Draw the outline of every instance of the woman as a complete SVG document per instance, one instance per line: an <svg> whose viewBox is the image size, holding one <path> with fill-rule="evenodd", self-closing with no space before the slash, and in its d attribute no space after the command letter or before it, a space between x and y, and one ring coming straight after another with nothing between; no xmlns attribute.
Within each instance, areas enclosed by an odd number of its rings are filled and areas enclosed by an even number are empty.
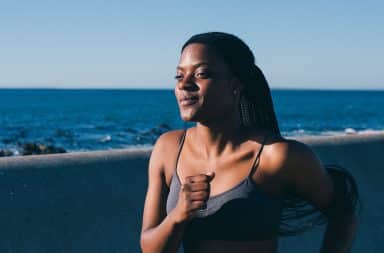
<svg viewBox="0 0 384 253"><path fill-rule="evenodd" d="M329 222L320 252L349 252L356 231L357 217L355 213L357 190L354 180L347 172L333 167L325 168L309 147L297 141L284 139L280 134L268 85L261 71L254 63L254 56L246 44L234 35L216 32L194 35L183 46L176 76L175 94L183 121L197 122L193 128L168 132L159 137L152 152L149 164L149 184L144 208L141 238L141 248L144 253L165 252L176 252L183 241L184 252L247 252L270 253L278 252L278 235L292 235L305 231L313 225ZM290 220L311 217L309 222L290 226ZM301 208L303 203L312 208Z"/></svg>

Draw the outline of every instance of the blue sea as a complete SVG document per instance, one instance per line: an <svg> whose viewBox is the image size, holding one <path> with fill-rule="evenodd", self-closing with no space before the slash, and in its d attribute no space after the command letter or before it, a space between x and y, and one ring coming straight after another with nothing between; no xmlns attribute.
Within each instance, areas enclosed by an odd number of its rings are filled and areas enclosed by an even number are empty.
<svg viewBox="0 0 384 253"><path fill-rule="evenodd" d="M172 90L126 90L60 89L0 89L0 149L10 149L16 156L22 143L39 143L63 148L69 152L123 148L139 148L153 145L158 136L168 130L188 127L194 124L183 122L180 118L176 101ZM287 137L310 135L327 135L356 134L367 132L384 131L384 91L330 90L294 90L272 89L272 95L277 116L282 134Z"/></svg>

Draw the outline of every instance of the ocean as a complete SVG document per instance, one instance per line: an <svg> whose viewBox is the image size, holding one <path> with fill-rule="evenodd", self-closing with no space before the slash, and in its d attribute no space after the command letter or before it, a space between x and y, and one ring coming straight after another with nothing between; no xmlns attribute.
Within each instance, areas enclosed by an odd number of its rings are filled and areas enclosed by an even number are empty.
<svg viewBox="0 0 384 253"><path fill-rule="evenodd" d="M169 130L193 126L195 123L185 122L181 120L173 90L160 90L72 89L0 89L0 150L9 149L16 155L20 154L20 145L27 143L39 143L63 148L68 152L129 148L151 147L161 133ZM325 135L356 134L367 132L384 131L384 91L342 90L297 90L271 89L275 110L281 131L283 136L290 137L310 135Z"/></svg>

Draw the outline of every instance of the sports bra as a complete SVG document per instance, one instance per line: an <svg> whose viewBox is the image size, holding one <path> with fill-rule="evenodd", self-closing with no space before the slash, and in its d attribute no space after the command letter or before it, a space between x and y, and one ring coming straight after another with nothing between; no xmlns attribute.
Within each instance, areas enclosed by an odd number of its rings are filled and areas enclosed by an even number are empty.
<svg viewBox="0 0 384 253"><path fill-rule="evenodd" d="M187 223L183 237L183 244L194 242L200 240L250 241L258 241L272 239L277 237L280 213L282 208L283 198L276 196L271 196L261 191L257 184L253 181L252 176L259 163L259 158L264 146L267 136L265 136L263 142L247 177L232 188L216 195L209 197L206 203L206 208L198 210L196 216ZM177 165L184 141L187 129L185 130L180 141L178 151L176 163L176 168L171 180L166 206L167 215L177 204L181 183L177 171Z"/></svg>

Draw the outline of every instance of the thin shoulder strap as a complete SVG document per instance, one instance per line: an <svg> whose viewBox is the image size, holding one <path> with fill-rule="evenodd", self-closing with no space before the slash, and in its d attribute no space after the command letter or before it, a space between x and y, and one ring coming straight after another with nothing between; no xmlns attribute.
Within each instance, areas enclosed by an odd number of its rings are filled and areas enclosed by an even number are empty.
<svg viewBox="0 0 384 253"><path fill-rule="evenodd" d="M259 159L262 151L266 142L268 136L267 133L264 137L262 144L256 157L253 163L249 174L248 177L251 177L254 173L254 172L257 168L259 164Z"/></svg>
<svg viewBox="0 0 384 253"><path fill-rule="evenodd" d="M174 172L177 177L179 179L179 183L180 181L181 183L180 178L178 174L177 169L178 162L180 155L184 142L187 130L188 129L184 129L184 131L181 138L179 143L177 156L175 164L175 172Z"/></svg>

